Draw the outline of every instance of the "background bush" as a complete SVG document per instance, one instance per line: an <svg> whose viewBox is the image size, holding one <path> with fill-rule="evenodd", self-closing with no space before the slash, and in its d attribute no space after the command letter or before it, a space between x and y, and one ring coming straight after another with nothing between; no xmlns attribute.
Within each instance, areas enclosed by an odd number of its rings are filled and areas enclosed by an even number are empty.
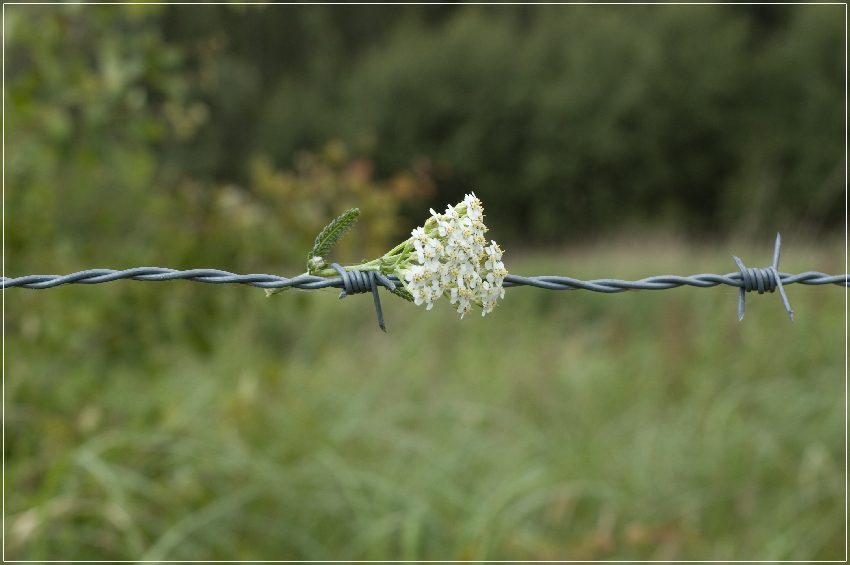
<svg viewBox="0 0 850 565"><path fill-rule="evenodd" d="M624 225L661 225L693 234L731 230L747 235L789 227L817 233L840 227L843 186L843 20L836 6L637 6L439 7L409 6L144 7L61 10L28 5L12 14L9 71L13 99L41 115L29 133L95 153L102 169L128 171L115 183L148 195L151 185L175 186L183 176L200 182L209 193L217 182L249 188L255 158L265 159L276 169L291 169L298 151L320 152L329 141L342 139L354 157L370 158L377 178L384 179L415 169L437 181L425 205L441 206L473 190L483 198L502 237L541 241L620 229ZM69 222L99 196L88 187L89 195L78 193L63 215ZM58 154L39 160L42 181L52 173ZM112 212L101 222L128 225L137 221ZM408 227L420 219L407 207ZM72 88L56 90L63 81L74 81ZM127 161L107 167L105 158ZM119 196L130 203L131 190Z"/></svg>
<svg viewBox="0 0 850 565"><path fill-rule="evenodd" d="M449 202L467 189L484 196L497 223L517 236L540 240L608 230L626 223L663 224L693 233L710 229L743 229L806 224L819 230L840 225L843 158L843 88L841 15L829 7L787 6L758 10L729 6L572 6L509 10L458 10L433 27L409 20L395 28L382 46L368 51L341 71L340 86L326 93L317 82L301 88L284 78L271 96L261 139L271 141L277 132L286 132L275 154L282 159L296 146L345 131L348 139L374 134L380 148L376 155L378 170L387 173L407 165L414 155L425 154L439 162L445 175L435 198ZM335 108L330 119L311 120L317 100L322 109Z"/></svg>

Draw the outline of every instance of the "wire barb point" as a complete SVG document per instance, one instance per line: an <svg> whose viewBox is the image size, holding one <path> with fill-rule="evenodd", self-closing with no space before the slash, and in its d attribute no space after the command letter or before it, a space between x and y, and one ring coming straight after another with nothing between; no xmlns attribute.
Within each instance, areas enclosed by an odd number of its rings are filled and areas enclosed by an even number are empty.
<svg viewBox="0 0 850 565"><path fill-rule="evenodd" d="M387 288L394 290L395 284L384 276L372 271L368 272L356 271L345 271L338 263L334 263L330 266L339 273L342 280L343 289L338 298L340 299L344 298L348 295L361 293L372 292L379 326L386 334L386 330L378 290L379 283Z"/></svg>
<svg viewBox="0 0 850 565"><path fill-rule="evenodd" d="M773 262L771 266L763 269L747 268L739 258L733 255L734 260L740 271L742 283L739 288L738 301L738 316L740 322L744 316L745 300L745 293L756 289L760 295L767 291L772 293L778 288L790 321L795 322L790 303L784 289L778 267L781 245L781 235L777 233L774 252Z"/></svg>

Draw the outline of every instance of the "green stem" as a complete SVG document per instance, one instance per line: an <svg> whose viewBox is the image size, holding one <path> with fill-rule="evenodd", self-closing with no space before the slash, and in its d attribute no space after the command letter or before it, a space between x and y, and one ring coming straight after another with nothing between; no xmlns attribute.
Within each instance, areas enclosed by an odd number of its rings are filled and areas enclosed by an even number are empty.
<svg viewBox="0 0 850 565"><path fill-rule="evenodd" d="M382 257L363 263L341 267L347 272L356 271L368 272L372 271L384 274L394 274L398 275L400 270L408 266L410 262L407 260L412 247L413 237L396 246ZM335 278L340 274L332 268L324 268L311 274L327 278Z"/></svg>
<svg viewBox="0 0 850 565"><path fill-rule="evenodd" d="M395 247L387 253L385 254L385 258L396 253L398 251L404 248L410 244L413 238L408 238L410 239L406 240Z"/></svg>
<svg viewBox="0 0 850 565"><path fill-rule="evenodd" d="M368 264L361 264L345 266L342 266L343 270L348 272L355 271L361 271L365 272L374 271L378 271L379 267L375 265L372 265ZM339 273L334 269L323 269L312 274L326 278L335 278L339 276Z"/></svg>

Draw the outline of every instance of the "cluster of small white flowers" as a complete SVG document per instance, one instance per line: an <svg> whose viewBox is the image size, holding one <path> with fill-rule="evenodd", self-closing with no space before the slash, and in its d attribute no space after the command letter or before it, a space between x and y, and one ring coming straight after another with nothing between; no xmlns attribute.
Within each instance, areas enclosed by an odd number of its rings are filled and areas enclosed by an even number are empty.
<svg viewBox="0 0 850 565"><path fill-rule="evenodd" d="M458 311L462 316L471 311L473 303L483 308L482 316L491 311L497 304L497 298L504 298L503 279L508 274L501 260L502 251L494 240L488 246L484 233L488 230L483 222L483 208L480 200L472 193L456 206L448 206L444 215L431 210L432 216L424 226L411 231L417 264L409 265L401 274L417 305L426 303L429 310L440 296L446 295L453 304L458 304Z"/></svg>

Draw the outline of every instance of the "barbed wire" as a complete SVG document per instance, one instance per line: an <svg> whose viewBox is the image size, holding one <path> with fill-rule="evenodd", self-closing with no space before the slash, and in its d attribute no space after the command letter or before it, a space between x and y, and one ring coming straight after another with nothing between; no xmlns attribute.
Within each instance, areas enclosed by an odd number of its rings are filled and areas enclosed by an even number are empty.
<svg viewBox="0 0 850 565"><path fill-rule="evenodd" d="M2 288L48 289L67 284L96 284L125 279L147 281L189 280L195 282L218 284L229 284L238 283L266 289L292 288L311 290L331 287L344 288L343 278L327 278L311 275L302 275L292 278L268 274L249 274L241 275L222 270L208 269L177 270L158 267L139 267L124 270L92 269L64 275L31 275L14 278L0 277ZM604 293L617 293L632 290L662 290L684 286L707 288L723 284L740 288L745 286L741 272L723 275L711 274L700 274L688 276L660 275L633 281L614 279L598 279L585 281L564 276L540 276L526 277L510 274L505 277L503 287L531 286L551 290L587 290ZM778 273L783 286L793 284L817 285L834 284L848 287L848 275L830 275L819 272L810 271L798 274ZM391 274L387 279L398 285L401 281Z"/></svg>
<svg viewBox="0 0 850 565"><path fill-rule="evenodd" d="M202 269L180 270L158 267L140 267L123 270L91 269L65 275L30 275L14 278L0 277L0 284L3 288L47 289L67 284L97 284L126 279L145 281L185 280L215 284L242 284L267 289L294 288L304 290L313 290L332 287L343 289L339 297L343 298L350 294L373 292L380 327L385 330L378 292L379 285L394 291L401 282L395 275L386 276L373 272L345 271L337 263L332 265L342 276L335 279L306 274L291 278L268 274L249 274L241 275L217 269ZM761 294L779 289L789 318L794 322L793 313L783 287L792 284L819 285L832 284L850 287L850 275L833 275L812 271L796 274L778 272L778 265L781 237L777 234L773 265L763 269L746 268L738 257L733 257L740 271L724 275L710 274L698 274L689 276L661 275L633 281L614 279L598 279L586 281L564 276L539 276L527 277L509 274L504 278L503 287L530 286L550 290L587 290L604 293L645 290L662 290L684 286L704 288L725 285L739 288L738 312L740 321L744 314L744 294L754 290Z"/></svg>

